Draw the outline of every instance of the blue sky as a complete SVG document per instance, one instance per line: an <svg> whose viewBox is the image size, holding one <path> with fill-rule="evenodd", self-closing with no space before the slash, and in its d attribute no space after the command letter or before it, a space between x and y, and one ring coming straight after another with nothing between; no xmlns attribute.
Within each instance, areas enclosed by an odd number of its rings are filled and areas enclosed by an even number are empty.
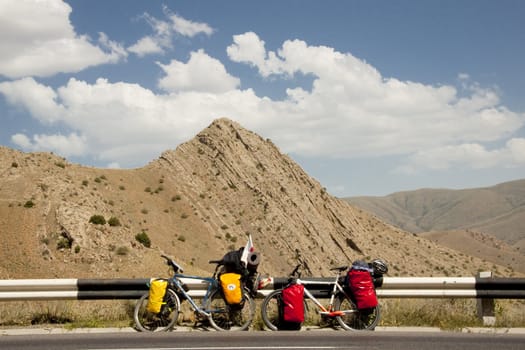
<svg viewBox="0 0 525 350"><path fill-rule="evenodd" d="M0 144L27 152L51 151L73 162L90 166L130 168L140 167L196 135L216 118L227 117L277 144L281 151L295 160L335 196L380 195L421 188L467 188L488 186L525 177L525 2L517 0L363 1L242 1L34 0L2 0L0 10Z"/></svg>

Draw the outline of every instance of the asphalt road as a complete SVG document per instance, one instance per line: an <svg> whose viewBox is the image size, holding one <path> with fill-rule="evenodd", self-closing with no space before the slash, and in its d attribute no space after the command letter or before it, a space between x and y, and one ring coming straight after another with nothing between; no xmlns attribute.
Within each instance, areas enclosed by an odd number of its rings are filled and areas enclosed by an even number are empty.
<svg viewBox="0 0 525 350"><path fill-rule="evenodd" d="M241 349L253 350L294 349L332 349L421 350L449 349L468 350L521 350L525 349L525 334L480 334L445 332L357 332L335 331L251 332L236 332L196 331L182 332L178 331L166 333L120 333L46 334L0 335L0 349L5 350L96 350L109 349L171 350L194 349L204 350Z"/></svg>

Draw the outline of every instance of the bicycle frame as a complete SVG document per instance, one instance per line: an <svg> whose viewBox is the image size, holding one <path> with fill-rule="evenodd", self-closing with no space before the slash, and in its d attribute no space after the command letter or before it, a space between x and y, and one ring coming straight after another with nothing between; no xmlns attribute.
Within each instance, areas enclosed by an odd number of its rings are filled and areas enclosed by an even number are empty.
<svg viewBox="0 0 525 350"><path fill-rule="evenodd" d="M170 281L174 283L178 292L187 300L195 311L207 317L210 317L210 313L209 310L205 310L204 306L211 294L211 292L217 288L217 282L215 276L211 277L204 277L192 275L178 274L174 274ZM204 281L208 283L208 287L201 303L202 307L199 307L193 299L186 291L181 283L180 278L194 279L195 280Z"/></svg>
<svg viewBox="0 0 525 350"><path fill-rule="evenodd" d="M329 301L328 308L323 305L307 288L304 288L304 292L305 296L309 298L318 308L318 314L331 317L341 316L349 312L345 311L334 311L334 303L335 297L338 292L342 293L346 295L346 293L343 288L338 282L339 274L335 277L335 282L316 281L297 279L296 282L304 285L306 283L310 285L333 285Z"/></svg>

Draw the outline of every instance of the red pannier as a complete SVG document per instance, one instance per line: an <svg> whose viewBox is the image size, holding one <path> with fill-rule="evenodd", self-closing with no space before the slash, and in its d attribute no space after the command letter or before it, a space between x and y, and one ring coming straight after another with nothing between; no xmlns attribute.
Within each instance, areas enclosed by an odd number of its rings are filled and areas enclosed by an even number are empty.
<svg viewBox="0 0 525 350"><path fill-rule="evenodd" d="M303 304L304 292L304 285L300 284L293 284L283 289L282 293L283 311L283 320L286 322L302 323L304 320L304 308Z"/></svg>
<svg viewBox="0 0 525 350"><path fill-rule="evenodd" d="M355 299L356 305L358 309L375 308L378 304L378 302L373 282L372 277L369 271L352 269L348 273L348 281L350 289Z"/></svg>

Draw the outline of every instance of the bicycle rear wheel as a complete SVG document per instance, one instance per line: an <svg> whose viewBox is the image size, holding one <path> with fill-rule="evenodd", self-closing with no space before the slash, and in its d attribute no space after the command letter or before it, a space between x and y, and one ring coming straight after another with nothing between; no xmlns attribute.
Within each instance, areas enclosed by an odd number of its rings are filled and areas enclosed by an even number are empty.
<svg viewBox="0 0 525 350"><path fill-rule="evenodd" d="M166 294L164 298L165 302L162 306L160 313L153 313L147 310L147 308L149 293L145 293L136 303L133 316L136 330L143 332L157 332L168 331L173 328L177 321L180 308L180 301L176 293L172 289L167 289Z"/></svg>
<svg viewBox="0 0 525 350"><path fill-rule="evenodd" d="M374 330L380 320L380 309L379 305L373 308L359 310L351 299L347 296L343 294L339 294L336 298L335 303L335 310L340 311L344 311L344 316L337 316L336 318L341 327L346 330Z"/></svg>
<svg viewBox="0 0 525 350"><path fill-rule="evenodd" d="M255 312L255 303L247 290L244 291L243 302L239 305L230 305L226 303L221 292L218 288L210 296L207 302L206 309L210 314L209 320L212 327L220 331L239 331L248 329L253 320Z"/></svg>

